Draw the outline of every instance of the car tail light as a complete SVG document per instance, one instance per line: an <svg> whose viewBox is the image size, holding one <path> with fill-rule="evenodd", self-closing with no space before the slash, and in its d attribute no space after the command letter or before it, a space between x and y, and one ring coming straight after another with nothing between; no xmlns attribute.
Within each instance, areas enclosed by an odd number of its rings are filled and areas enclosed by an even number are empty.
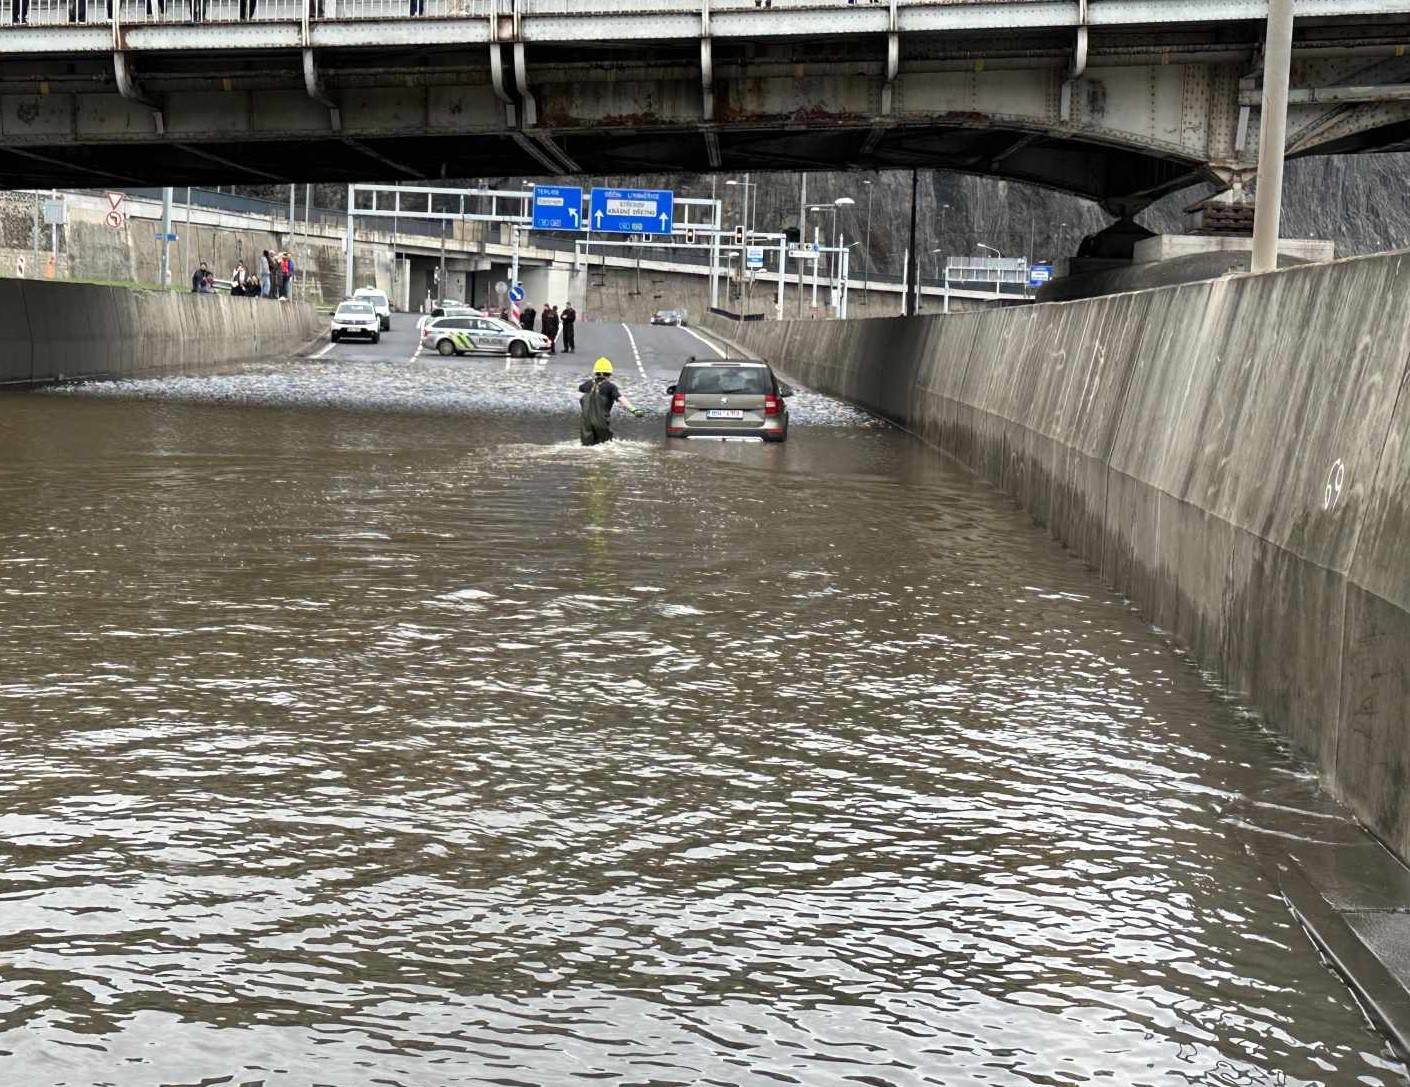
<svg viewBox="0 0 1410 1087"><path fill-rule="evenodd" d="M672 396L671 407L671 414L676 415L684 415L686 411L686 396L683 394L676 394Z"/></svg>
<svg viewBox="0 0 1410 1087"><path fill-rule="evenodd" d="M765 416L776 416L781 414L782 407L782 403L781 399L773 395L766 395L764 398L764 412Z"/></svg>

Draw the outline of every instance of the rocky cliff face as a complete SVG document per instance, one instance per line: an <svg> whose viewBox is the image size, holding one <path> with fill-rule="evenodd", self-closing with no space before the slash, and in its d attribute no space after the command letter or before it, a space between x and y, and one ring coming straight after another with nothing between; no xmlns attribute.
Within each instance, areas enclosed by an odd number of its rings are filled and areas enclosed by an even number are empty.
<svg viewBox="0 0 1410 1087"><path fill-rule="evenodd" d="M923 170L919 176L918 250L923 254L925 275L932 276L945 255L983 255L980 242L1009 255L1041 259L1073 254L1081 238L1106 226L1112 218L1090 201L1031 186L985 177ZM1410 154L1310 157L1287 163L1282 235L1334 241L1339 257L1410 246ZM808 175L808 202L827 204L839 196L849 196L856 202L836 213L837 227L850 243L867 237L867 206L871 202L870 255L878 275L898 275L909 239L910 173L838 173ZM758 177L758 213L749 215L761 230L796 226L799 215L799 176L775 174ZM1214 190L1210 187L1199 187L1171 195L1140 214L1139 221L1156 232L1181 232L1186 228L1183 209ZM716 189L727 194L726 225L738 222L740 186ZM709 194L709 178L674 178L695 194ZM834 215L809 214L810 227L819 226L827 237ZM860 267L860 256L854 255L854 275Z"/></svg>

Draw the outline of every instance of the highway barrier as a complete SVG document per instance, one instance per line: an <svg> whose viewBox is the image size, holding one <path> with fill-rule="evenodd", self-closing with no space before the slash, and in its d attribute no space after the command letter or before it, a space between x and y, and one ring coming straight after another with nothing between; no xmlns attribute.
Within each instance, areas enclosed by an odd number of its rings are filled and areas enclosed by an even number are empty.
<svg viewBox="0 0 1410 1087"><path fill-rule="evenodd" d="M310 305L256 299L141 290L77 283L0 279L0 385L39 385L63 381L213 372L268 357L289 354L309 344L327 327Z"/></svg>
<svg viewBox="0 0 1410 1087"><path fill-rule="evenodd" d="M1396 253L1072 302L928 318L734 324L707 317L708 324L809 387L846 398L902 425L996 483L1223 678L1317 765L1322 781L1403 859L1410 857L1410 395L1404 393L1410 373L1410 254Z"/></svg>

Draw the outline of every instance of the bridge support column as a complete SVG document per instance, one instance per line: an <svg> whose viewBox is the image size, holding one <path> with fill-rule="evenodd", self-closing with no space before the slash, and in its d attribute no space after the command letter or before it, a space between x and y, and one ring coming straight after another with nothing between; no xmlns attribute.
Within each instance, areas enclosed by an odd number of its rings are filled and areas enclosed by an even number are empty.
<svg viewBox="0 0 1410 1087"><path fill-rule="evenodd" d="M1292 0L1270 0L1266 39L1262 94L1258 173L1251 271L1256 273L1276 270L1280 220L1293 24Z"/></svg>

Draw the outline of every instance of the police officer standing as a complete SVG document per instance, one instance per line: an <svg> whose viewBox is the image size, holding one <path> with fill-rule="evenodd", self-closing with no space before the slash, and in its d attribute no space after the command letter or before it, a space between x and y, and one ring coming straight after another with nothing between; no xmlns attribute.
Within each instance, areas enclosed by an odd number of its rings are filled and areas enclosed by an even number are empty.
<svg viewBox="0 0 1410 1087"><path fill-rule="evenodd" d="M520 320L521 328L527 331L533 331L537 312L530 303L521 313Z"/></svg>
<svg viewBox="0 0 1410 1087"><path fill-rule="evenodd" d="M556 353L556 339L559 329L559 321L558 316L551 305L545 303L540 315L541 333L550 340L550 353Z"/></svg>
<svg viewBox="0 0 1410 1087"><path fill-rule="evenodd" d="M566 302L560 315L564 348L565 353L575 352L575 324L577 316L571 302Z"/></svg>

